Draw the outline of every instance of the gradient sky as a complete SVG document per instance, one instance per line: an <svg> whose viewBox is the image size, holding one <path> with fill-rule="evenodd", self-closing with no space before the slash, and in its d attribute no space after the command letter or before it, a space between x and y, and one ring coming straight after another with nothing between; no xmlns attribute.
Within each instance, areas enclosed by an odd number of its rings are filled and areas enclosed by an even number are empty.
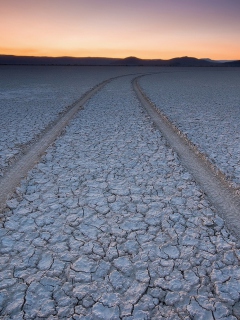
<svg viewBox="0 0 240 320"><path fill-rule="evenodd" d="M182 56L193 56L198 58L227 59L240 60L240 0L0 0L0 54L49 56L104 57L116 57L123 58L129 56L136 56L140 58L158 58L167 59Z"/></svg>

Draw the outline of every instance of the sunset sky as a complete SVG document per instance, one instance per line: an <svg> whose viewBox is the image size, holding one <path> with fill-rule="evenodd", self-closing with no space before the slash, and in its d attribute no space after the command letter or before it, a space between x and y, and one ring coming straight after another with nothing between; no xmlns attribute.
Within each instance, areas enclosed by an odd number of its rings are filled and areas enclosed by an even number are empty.
<svg viewBox="0 0 240 320"><path fill-rule="evenodd" d="M0 54L47 56L104 57L116 57L123 58L129 56L136 56L140 58L158 59L166 59L183 56L193 56L199 58L223 59L240 60L240 0L0 0Z"/></svg>

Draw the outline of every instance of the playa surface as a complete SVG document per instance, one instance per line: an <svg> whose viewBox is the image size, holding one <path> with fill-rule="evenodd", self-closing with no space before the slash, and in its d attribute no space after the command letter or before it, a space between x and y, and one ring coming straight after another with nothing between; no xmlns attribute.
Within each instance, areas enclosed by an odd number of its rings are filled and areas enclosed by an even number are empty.
<svg viewBox="0 0 240 320"><path fill-rule="evenodd" d="M8 207L3 214L0 251L1 255L0 308L3 319L173 319L217 319L232 320L240 318L240 270L239 266L240 252L239 241L226 229L225 224L191 175L182 165L177 155L154 125L136 98L131 85L132 75L113 80L94 96L89 101L68 126L65 131L46 152L42 159L28 174L16 191L16 195L7 202Z"/></svg>
<svg viewBox="0 0 240 320"><path fill-rule="evenodd" d="M41 136L42 132L57 121L59 116L64 113L86 92L101 82L115 76L119 76L134 72L131 68L119 67L72 67L30 66L0 66L0 171L0 178L17 159ZM141 72L143 68L134 68L135 73ZM153 70L155 68L147 68L144 72Z"/></svg>
<svg viewBox="0 0 240 320"><path fill-rule="evenodd" d="M233 187L240 190L240 128L239 124L240 120L240 72L239 68L184 68L176 69L174 73L163 72L153 75L148 75L140 79L140 84L147 95L151 100L187 137L190 140L194 143L201 152L205 154L212 163L215 166L223 172Z"/></svg>

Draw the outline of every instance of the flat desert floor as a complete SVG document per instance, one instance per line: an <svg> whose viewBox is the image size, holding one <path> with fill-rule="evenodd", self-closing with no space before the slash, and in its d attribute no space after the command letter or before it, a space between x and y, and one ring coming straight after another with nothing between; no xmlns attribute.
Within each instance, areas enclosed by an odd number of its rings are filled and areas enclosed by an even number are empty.
<svg viewBox="0 0 240 320"><path fill-rule="evenodd" d="M0 219L0 319L173 319L232 320L240 319L240 238L230 230L194 177L182 164L179 157L140 104L132 87L132 79L142 74L139 83L146 94L152 101L218 167L223 171L234 188L239 188L239 153L240 73L237 69L164 68L28 67L0 67L0 108L1 112L0 141L2 180L12 165L31 146L41 133L86 92L102 81L113 78L89 100L26 176L8 201Z"/></svg>

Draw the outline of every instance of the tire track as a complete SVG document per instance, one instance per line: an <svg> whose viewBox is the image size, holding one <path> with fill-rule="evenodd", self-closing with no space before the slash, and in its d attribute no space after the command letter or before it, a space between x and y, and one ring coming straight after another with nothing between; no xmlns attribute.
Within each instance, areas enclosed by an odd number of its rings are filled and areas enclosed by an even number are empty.
<svg viewBox="0 0 240 320"><path fill-rule="evenodd" d="M112 77L98 84L88 91L79 99L74 103L72 105L69 110L65 112L57 119L43 130L41 134L36 137L36 141L32 143L25 153L18 158L16 160L7 170L4 176L0 180L0 214L6 207L6 202L11 196L20 182L34 166L39 160L46 150L55 140L62 132L69 122L90 98L104 87L108 83L113 80L123 77L132 75L136 76L138 74L142 75L142 73L132 73L128 74Z"/></svg>
<svg viewBox="0 0 240 320"><path fill-rule="evenodd" d="M78 100L74 103L68 111L63 114L55 123L55 125L51 126L48 130L44 130L43 134L23 156L16 161L8 170L5 175L0 181L0 213L6 206L6 202L11 196L20 182L27 174L39 160L46 150L55 140L62 132L69 122L75 115L78 111L82 109L84 104L96 93L100 90L108 83L115 78L110 78L93 87L92 89L88 91Z"/></svg>
<svg viewBox="0 0 240 320"><path fill-rule="evenodd" d="M236 236L240 239L239 229L240 231L240 197L236 190L227 183L223 174L215 170L207 159L202 157L201 154L193 144L185 137L182 134L148 98L138 83L138 79L142 76L138 76L132 82L134 90L138 98L151 117L157 128L161 131L175 151L177 152L183 164L193 175L219 213L226 222L228 227L233 231Z"/></svg>

